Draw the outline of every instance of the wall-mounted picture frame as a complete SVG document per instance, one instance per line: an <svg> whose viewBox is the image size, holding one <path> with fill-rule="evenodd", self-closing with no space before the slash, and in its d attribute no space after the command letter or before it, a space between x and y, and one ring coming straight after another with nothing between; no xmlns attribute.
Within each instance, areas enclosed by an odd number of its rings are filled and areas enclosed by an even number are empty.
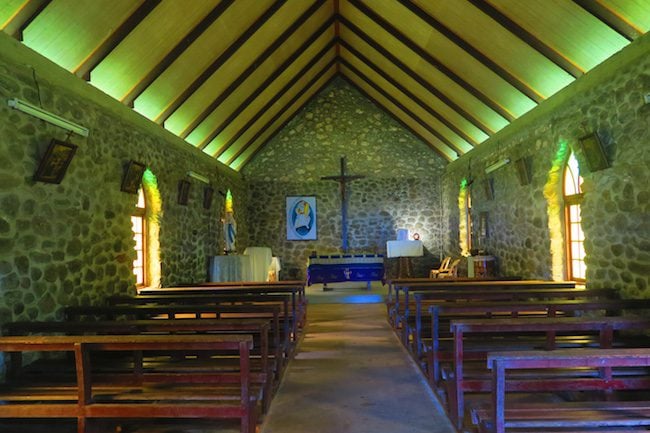
<svg viewBox="0 0 650 433"><path fill-rule="evenodd" d="M598 171L609 167L609 163L603 147L603 145L597 133L594 132L579 139L580 146L582 153L584 156L588 167L591 172Z"/></svg>
<svg viewBox="0 0 650 433"><path fill-rule="evenodd" d="M45 153L41 159L38 167L34 175L34 180L42 182L58 184L62 181L73 157L77 151L77 146L73 144L53 139L50 143Z"/></svg>
<svg viewBox="0 0 650 433"><path fill-rule="evenodd" d="M133 194L137 194L142 182L142 177L146 167L145 165L132 160L128 162L125 168L123 177L121 185L121 191Z"/></svg>
<svg viewBox="0 0 650 433"><path fill-rule="evenodd" d="M317 217L316 196L286 196L286 232L287 240L317 240Z"/></svg>
<svg viewBox="0 0 650 433"><path fill-rule="evenodd" d="M178 184L178 204L183 205L187 205L188 203L189 197L189 193L191 184L189 181L185 180L180 180Z"/></svg>
<svg viewBox="0 0 650 433"><path fill-rule="evenodd" d="M204 186L203 197L203 205L204 209L208 210L210 209L214 193L214 189L212 187L206 186L205 188Z"/></svg>
<svg viewBox="0 0 650 433"><path fill-rule="evenodd" d="M488 178L483 181L485 194L487 200L493 200L494 198L494 193L493 180L492 178Z"/></svg>
<svg viewBox="0 0 650 433"><path fill-rule="evenodd" d="M530 184L531 180L530 173L530 165L529 158L523 157L517 160L516 160L514 165L516 170L517 175L520 185L523 186Z"/></svg>

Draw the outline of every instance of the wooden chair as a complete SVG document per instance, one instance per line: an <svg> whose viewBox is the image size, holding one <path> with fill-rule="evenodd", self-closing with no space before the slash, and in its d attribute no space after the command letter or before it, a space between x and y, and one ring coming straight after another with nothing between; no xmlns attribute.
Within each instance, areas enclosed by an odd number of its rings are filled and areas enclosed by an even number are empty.
<svg viewBox="0 0 650 433"><path fill-rule="evenodd" d="M458 259L453 260L447 269L438 272L436 278L440 278L455 277L457 276L457 269L461 259L457 258Z"/></svg>
<svg viewBox="0 0 650 433"><path fill-rule="evenodd" d="M450 262L451 262L451 258L452 257L448 256L443 259L439 268L430 270L430 273L429 278L437 278L440 273L448 270Z"/></svg>

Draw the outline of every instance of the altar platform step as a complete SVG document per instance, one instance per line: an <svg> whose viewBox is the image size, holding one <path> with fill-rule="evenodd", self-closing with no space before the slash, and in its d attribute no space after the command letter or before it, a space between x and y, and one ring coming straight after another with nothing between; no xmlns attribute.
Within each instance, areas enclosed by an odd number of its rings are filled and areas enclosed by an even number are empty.
<svg viewBox="0 0 650 433"><path fill-rule="evenodd" d="M323 284L315 284L307 287L306 292L307 298L310 304L367 304L384 303L387 292L387 286L382 285L378 280L371 283L371 290L367 290L367 286L366 282L352 282L328 283L327 287L328 291L323 291Z"/></svg>

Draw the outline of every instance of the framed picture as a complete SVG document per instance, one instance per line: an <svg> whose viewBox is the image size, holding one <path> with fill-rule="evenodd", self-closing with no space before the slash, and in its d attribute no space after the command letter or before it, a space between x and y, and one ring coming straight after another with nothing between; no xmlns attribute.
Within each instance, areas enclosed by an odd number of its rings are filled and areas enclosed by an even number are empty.
<svg viewBox="0 0 650 433"><path fill-rule="evenodd" d="M208 186L204 188L203 201L203 205L204 209L210 209L213 197L214 191L214 189Z"/></svg>
<svg viewBox="0 0 650 433"><path fill-rule="evenodd" d="M530 177L529 162L528 158L523 157L515 161L515 166L520 185L523 186L528 185L531 181Z"/></svg>
<svg viewBox="0 0 650 433"><path fill-rule="evenodd" d="M133 194L137 194L141 184L143 174L146 168L144 164L131 160L127 165L124 174L121 186L121 191Z"/></svg>
<svg viewBox="0 0 650 433"><path fill-rule="evenodd" d="M581 150L585 158L590 171L598 171L609 167L609 164L601 142L599 136L595 132L579 139Z"/></svg>
<svg viewBox="0 0 650 433"><path fill-rule="evenodd" d="M38 167L34 175L34 180L43 182L59 184L62 180L73 157L78 147L73 144L53 139L50 143L43 157L42 157Z"/></svg>
<svg viewBox="0 0 650 433"><path fill-rule="evenodd" d="M190 186L191 186L190 182L186 180L180 180L178 184L178 204L183 205L187 205L188 203Z"/></svg>
<svg viewBox="0 0 650 433"><path fill-rule="evenodd" d="M316 196L286 196L286 232L287 240L317 240L317 217Z"/></svg>

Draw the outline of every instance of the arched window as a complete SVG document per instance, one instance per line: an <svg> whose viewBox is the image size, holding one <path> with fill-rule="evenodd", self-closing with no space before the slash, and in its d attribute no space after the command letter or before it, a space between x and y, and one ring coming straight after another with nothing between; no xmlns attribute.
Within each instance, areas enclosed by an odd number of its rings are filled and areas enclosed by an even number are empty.
<svg viewBox="0 0 650 433"><path fill-rule="evenodd" d="M585 238L581 223L581 206L583 195L581 187L582 183L578 162L573 153L571 153L565 167L564 174L564 183L563 187L565 212L565 223L567 258L567 270L568 278L572 280L585 281L586 273L584 242Z"/></svg>
<svg viewBox="0 0 650 433"><path fill-rule="evenodd" d="M146 210L146 203L144 189L141 187L138 192L138 200L134 211L131 217L133 236L135 243L136 258L133 262L133 270L136 280L136 287L142 287L146 285L147 253L146 248L147 244L146 239L147 233Z"/></svg>

